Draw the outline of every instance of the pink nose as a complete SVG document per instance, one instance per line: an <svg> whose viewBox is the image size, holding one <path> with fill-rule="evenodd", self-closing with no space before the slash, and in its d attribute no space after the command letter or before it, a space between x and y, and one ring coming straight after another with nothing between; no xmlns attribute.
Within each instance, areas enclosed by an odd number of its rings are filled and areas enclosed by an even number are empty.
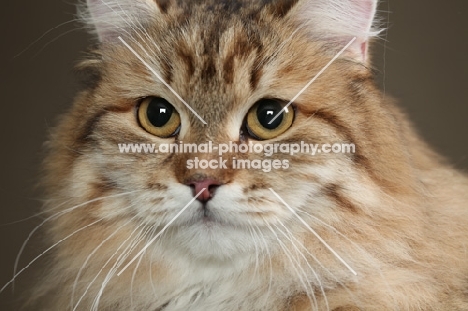
<svg viewBox="0 0 468 311"><path fill-rule="evenodd" d="M197 198L199 201L204 203L211 199L214 195L216 190L221 184L217 181L213 179L208 178L197 181L192 181L187 184L192 188L193 194L195 196L201 192L201 193Z"/></svg>

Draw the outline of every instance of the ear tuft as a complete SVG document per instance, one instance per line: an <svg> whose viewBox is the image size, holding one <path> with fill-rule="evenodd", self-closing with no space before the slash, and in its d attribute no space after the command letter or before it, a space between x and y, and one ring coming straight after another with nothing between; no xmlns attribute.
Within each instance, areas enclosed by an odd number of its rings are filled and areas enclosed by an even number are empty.
<svg viewBox="0 0 468 311"><path fill-rule="evenodd" d="M90 27L91 31L97 35L100 42L113 41L119 36L125 34L126 31L137 28L153 17L158 13L158 8L154 0L86 0L86 4L81 5L78 10L80 18Z"/></svg>
<svg viewBox="0 0 468 311"><path fill-rule="evenodd" d="M366 61L367 55L367 48L369 39L378 35L381 31L374 27L376 9L378 0L303 0L296 14L300 22L307 25L313 37L344 45L356 36L356 39L349 48L354 57L361 61Z"/></svg>

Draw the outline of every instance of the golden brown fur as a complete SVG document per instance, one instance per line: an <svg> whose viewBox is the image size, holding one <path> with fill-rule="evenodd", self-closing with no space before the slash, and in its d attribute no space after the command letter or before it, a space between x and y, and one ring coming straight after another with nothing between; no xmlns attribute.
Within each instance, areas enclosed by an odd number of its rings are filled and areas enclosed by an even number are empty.
<svg viewBox="0 0 468 311"><path fill-rule="evenodd" d="M263 240L253 247L233 244L232 251L216 251L230 243L215 235L210 239L212 254L198 253L182 242L177 245L177 232L186 228L176 225L120 276L112 275L101 296L98 310L184 310L182 299L193 299L192 310L336 310L468 310L468 178L450 167L417 136L406 118L389 98L384 97L377 88L369 65L346 53L335 62L295 101L296 117L291 129L271 141L295 143L304 140L317 143L344 141L356 144L356 154L318 155L272 155L290 162L290 169L266 173L258 170L213 170L205 173L227 184L236 184L252 212L250 235ZM206 127L167 90L124 45L115 39L104 42L78 67L95 79L77 97L71 110L63 117L47 143L49 153L44 181L50 203L44 207L49 215L80 205L47 223L47 240L53 243L70 236L54 248L49 269L35 291L30 303L35 310L41 304L45 310L72 310L81 297L77 310L89 310L119 255L141 233L142 240L118 267L122 268L169 219L158 207L173 199L169 190L174 184L182 184L197 172L186 168L185 161L192 157L217 158L217 154L120 154L117 143L160 143L164 141L142 130L135 117L135 106L141 98L152 95L166 98L181 112L182 126L179 139L189 143L239 141L248 140L239 133L239 126L248 110L258 99L266 96L290 100L342 48L342 44L314 37L298 18L302 1L158 1L160 14L140 29L128 29L133 37L123 35L134 49L145 56L164 78L207 122ZM358 272L355 277L272 195L268 188L272 188L294 208L305 212L300 216ZM229 154L241 158L263 158L257 154ZM255 256L258 263L242 252L242 248ZM300 278L307 278L310 286L303 286ZM265 205L270 208L269 213L261 214Z"/></svg>

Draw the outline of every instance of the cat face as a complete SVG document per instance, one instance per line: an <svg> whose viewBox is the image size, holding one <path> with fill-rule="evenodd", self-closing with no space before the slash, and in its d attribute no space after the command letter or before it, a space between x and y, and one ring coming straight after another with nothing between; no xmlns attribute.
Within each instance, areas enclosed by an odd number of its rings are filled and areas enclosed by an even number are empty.
<svg viewBox="0 0 468 311"><path fill-rule="evenodd" d="M358 138L351 132L347 115L354 114L353 122L358 123L360 110L366 109L366 101L372 100L372 85L369 71L362 60L362 50L350 50L334 63L290 106L291 124L267 139L256 136L248 123L249 111L266 100L286 104L326 65L342 46L346 36L337 40L313 41L308 29L301 29L298 14L301 6L293 1L287 5L273 4L265 6L247 5L239 12L227 3L215 5L208 11L194 3L189 6L175 4L165 9L147 2L140 10L158 12L149 19L136 22L132 17L133 12L113 10L115 22L120 27L98 29L102 42L95 58L82 64L98 73L99 79L94 87L78 105L85 119L78 139L83 156L76 158L72 165L74 183L85 188L101 187L102 192L123 192L129 194L102 205L95 213L104 218L132 218L136 223L162 227L173 219L195 195L194 184L211 179L216 185L208 201L195 200L171 225L161 240L166 247L179 249L201 258L210 257L229 258L237 255L253 253L258 246L252 234L261 234L269 245L277 238L269 232L273 226L284 226L296 235L304 231L291 211L273 195L269 188L275 189L294 210L313 215L329 223L341 212L341 188L359 181L354 154L337 154L321 155L276 153L269 157L262 154L233 152L223 155L227 167L222 169L204 169L188 168L188 161L196 158L210 160L219 159L218 153L119 153L118 144L127 143L165 144L182 142L200 144L206 142L244 144L318 144L342 142L359 144ZM156 135L144 125L144 104L160 97L178 118L177 125L170 135ZM286 161L287 167L266 172L261 169L233 169L233 159L269 161ZM221 10L232 13L221 20L216 14ZM178 95L202 118L206 125L180 100ZM99 6L99 1L90 1L90 7ZM106 15L95 7L94 14ZM137 55L122 43L128 43ZM156 77L147 65L161 76ZM353 209L352 204L347 202L348 208ZM337 117L335 111L344 115Z"/></svg>
<svg viewBox="0 0 468 311"><path fill-rule="evenodd" d="M323 221L329 225L342 222L349 214L359 212L352 194L373 191L356 185L369 183L375 177L361 174L380 162L373 162L368 123L382 122L381 112L374 104L378 97L366 59L367 45L375 3L364 1L355 7L350 1L344 8L355 10L359 19L332 6L334 1L294 1L264 4L256 3L191 3L139 1L134 6L126 2L104 2L88 1L88 16L100 39L99 47L88 60L81 63L81 69L93 74L88 89L82 93L62 127L66 142L74 152L51 163L52 176L65 175L60 193L73 193L85 200L122 193L126 195L104 200L90 213L108 221L127 219L133 224L160 228L170 224L159 240L161 247L200 258L224 259L251 254L264 245L274 251L278 237L274 230L281 228L298 237L307 235L307 229L300 225L292 210L320 226ZM329 154L291 154L279 152L273 154L230 152L221 157L216 153L119 153L118 144L153 144L157 148L164 144L201 144L209 141L215 144L323 144L348 143L357 146L357 153ZM258 110L270 102L281 108L295 98L274 129L263 124ZM240 169L233 166L234 160L279 161L281 167L269 171L257 168ZM225 161L227 167L216 169L201 169L188 166L193 159ZM347 31L342 30L345 19L335 26L336 31L325 34L323 29L338 16L350 21ZM166 119L154 115L154 109L162 108L171 112ZM200 189L207 188L200 198L184 209ZM336 61L331 60L349 41L350 45ZM281 202L271 190L277 192L291 208ZM394 181L379 177L378 181L390 184ZM304 88L316 75L316 80L310 87ZM362 196L358 199L372 200L372 195ZM163 123L155 127L150 118ZM321 17L309 23L307 17ZM153 106L153 118L148 110ZM218 18L221 11L226 18ZM263 243L256 242L261 235Z"/></svg>

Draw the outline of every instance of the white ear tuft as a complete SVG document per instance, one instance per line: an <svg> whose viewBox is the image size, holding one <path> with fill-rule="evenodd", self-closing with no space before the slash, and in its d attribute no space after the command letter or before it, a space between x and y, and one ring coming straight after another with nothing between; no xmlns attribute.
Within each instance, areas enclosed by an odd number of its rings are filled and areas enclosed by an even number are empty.
<svg viewBox="0 0 468 311"><path fill-rule="evenodd" d="M303 4L299 6L299 21L307 24L313 36L344 45L350 41L353 37L357 38L349 48L355 57L361 61L365 61L367 56L367 47L369 39L378 35L381 32L373 27L374 19L378 0L303 0Z"/></svg>
<svg viewBox="0 0 468 311"><path fill-rule="evenodd" d="M158 8L154 0L86 0L86 7L80 10L79 14L86 24L90 25L98 37L101 42L114 40L119 36L125 34L129 29L141 27L144 22L159 12Z"/></svg>

